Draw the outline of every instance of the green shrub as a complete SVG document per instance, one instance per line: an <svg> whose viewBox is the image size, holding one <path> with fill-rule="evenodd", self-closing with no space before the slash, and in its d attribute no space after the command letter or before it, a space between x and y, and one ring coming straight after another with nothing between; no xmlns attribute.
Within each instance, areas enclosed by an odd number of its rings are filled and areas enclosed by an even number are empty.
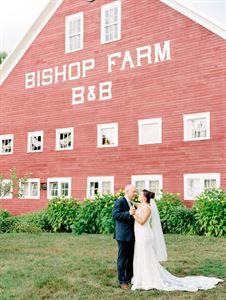
<svg viewBox="0 0 226 300"><path fill-rule="evenodd" d="M11 232L14 225L17 221L17 217L15 217L11 216L13 217L8 217L4 219L0 219L0 233L7 233Z"/></svg>
<svg viewBox="0 0 226 300"><path fill-rule="evenodd" d="M164 234L165 233L173 233L178 226L177 223L178 222L176 214L176 210L183 207L182 201L181 200L179 194L167 193L162 193L162 194L159 200L156 200L156 204L157 204L160 216L162 226Z"/></svg>
<svg viewBox="0 0 226 300"><path fill-rule="evenodd" d="M4 219L9 217L12 215L6 210L0 210L0 219Z"/></svg>
<svg viewBox="0 0 226 300"><path fill-rule="evenodd" d="M46 232L52 231L52 228L49 222L47 211L45 208L44 210L19 216L18 217L19 220L27 223L36 227L41 230L41 231Z"/></svg>
<svg viewBox="0 0 226 300"><path fill-rule="evenodd" d="M11 227L10 230L10 232L15 233L39 233L43 231L34 224L30 223L29 223L21 219L17 219Z"/></svg>
<svg viewBox="0 0 226 300"><path fill-rule="evenodd" d="M220 188L216 189L208 190L200 194L196 199L194 208L195 212L195 217L197 221L198 229L198 234L203 234L209 236L211 235L216 236L226 236L226 192Z"/></svg>
<svg viewBox="0 0 226 300"><path fill-rule="evenodd" d="M72 227L72 231L74 234L89 233L112 233L114 230L114 221L112 218L112 210L114 203L117 198L117 195L108 194L104 195L96 195L94 199L85 199L85 201L81 203L75 221L74 225Z"/></svg>
<svg viewBox="0 0 226 300"><path fill-rule="evenodd" d="M71 232L71 227L72 225L75 221L77 213L78 213L79 203L78 201L72 198L64 198L56 197L50 201L48 206L47 213L48 220L51 227L54 232Z"/></svg>

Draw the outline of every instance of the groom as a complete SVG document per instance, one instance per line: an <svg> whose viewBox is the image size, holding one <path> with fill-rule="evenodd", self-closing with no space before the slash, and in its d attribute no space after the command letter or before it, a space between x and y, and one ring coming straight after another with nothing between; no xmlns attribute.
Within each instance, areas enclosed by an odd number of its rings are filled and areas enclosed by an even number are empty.
<svg viewBox="0 0 226 300"><path fill-rule="evenodd" d="M118 257L117 261L118 277L121 289L128 289L130 283L133 276L133 266L134 244L135 240L134 231L134 220L133 216L135 213L135 209L130 201L132 200L136 193L136 188L132 185L127 185L125 188L125 196L117 199L113 208L112 215L115 222L115 233L114 237L117 241L118 245Z"/></svg>

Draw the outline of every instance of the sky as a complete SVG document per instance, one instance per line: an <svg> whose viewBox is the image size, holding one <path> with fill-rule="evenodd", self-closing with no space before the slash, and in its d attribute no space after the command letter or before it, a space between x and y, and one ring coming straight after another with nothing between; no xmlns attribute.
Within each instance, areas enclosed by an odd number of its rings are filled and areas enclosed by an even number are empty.
<svg viewBox="0 0 226 300"><path fill-rule="evenodd" d="M49 1L56 1L54 0L0 0L0 51L5 51L8 53L12 51L23 37L27 31ZM195 10L204 16L207 16L208 18L226 29L226 0L176 0L176 1L185 5L191 9Z"/></svg>

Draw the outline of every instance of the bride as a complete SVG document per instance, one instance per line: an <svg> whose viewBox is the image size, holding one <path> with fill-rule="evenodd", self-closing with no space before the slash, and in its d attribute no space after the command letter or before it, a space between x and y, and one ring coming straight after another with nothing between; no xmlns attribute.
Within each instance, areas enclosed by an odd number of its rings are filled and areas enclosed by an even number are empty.
<svg viewBox="0 0 226 300"><path fill-rule="evenodd" d="M169 291L178 290L195 292L199 289L206 290L215 287L216 284L223 281L223 280L214 277L194 276L188 276L183 278L175 277L160 265L159 261L167 261L167 256L166 247L162 231L158 210L154 200L155 194L147 190L143 190L140 199L140 203L134 215L135 223L135 245L133 266L134 270L134 275L132 279L132 290L141 289L145 290L154 289ZM151 226L150 223L150 218L151 220Z"/></svg>

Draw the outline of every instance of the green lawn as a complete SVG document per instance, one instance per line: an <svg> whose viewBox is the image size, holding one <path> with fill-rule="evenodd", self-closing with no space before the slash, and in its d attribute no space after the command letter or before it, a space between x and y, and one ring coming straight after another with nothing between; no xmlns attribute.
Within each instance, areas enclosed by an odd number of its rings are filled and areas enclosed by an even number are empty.
<svg viewBox="0 0 226 300"><path fill-rule="evenodd" d="M74 299L79 300L116 299L125 300L134 299L138 300L155 299L220 299L225 299L226 291L226 283L220 284L214 289L206 291L200 291L196 293L180 292L140 291L124 291L119 288L117 282L116 262L117 246L111 235L87 235L75 236L71 234L53 234L49 233L35 234L15 234L0 234L0 300L27 300L48 299L69 300ZM169 260L163 265L176 276L195 275L201 275L214 276L226 279L226 259L225 255L226 239L220 238L172 235L166 235Z"/></svg>

